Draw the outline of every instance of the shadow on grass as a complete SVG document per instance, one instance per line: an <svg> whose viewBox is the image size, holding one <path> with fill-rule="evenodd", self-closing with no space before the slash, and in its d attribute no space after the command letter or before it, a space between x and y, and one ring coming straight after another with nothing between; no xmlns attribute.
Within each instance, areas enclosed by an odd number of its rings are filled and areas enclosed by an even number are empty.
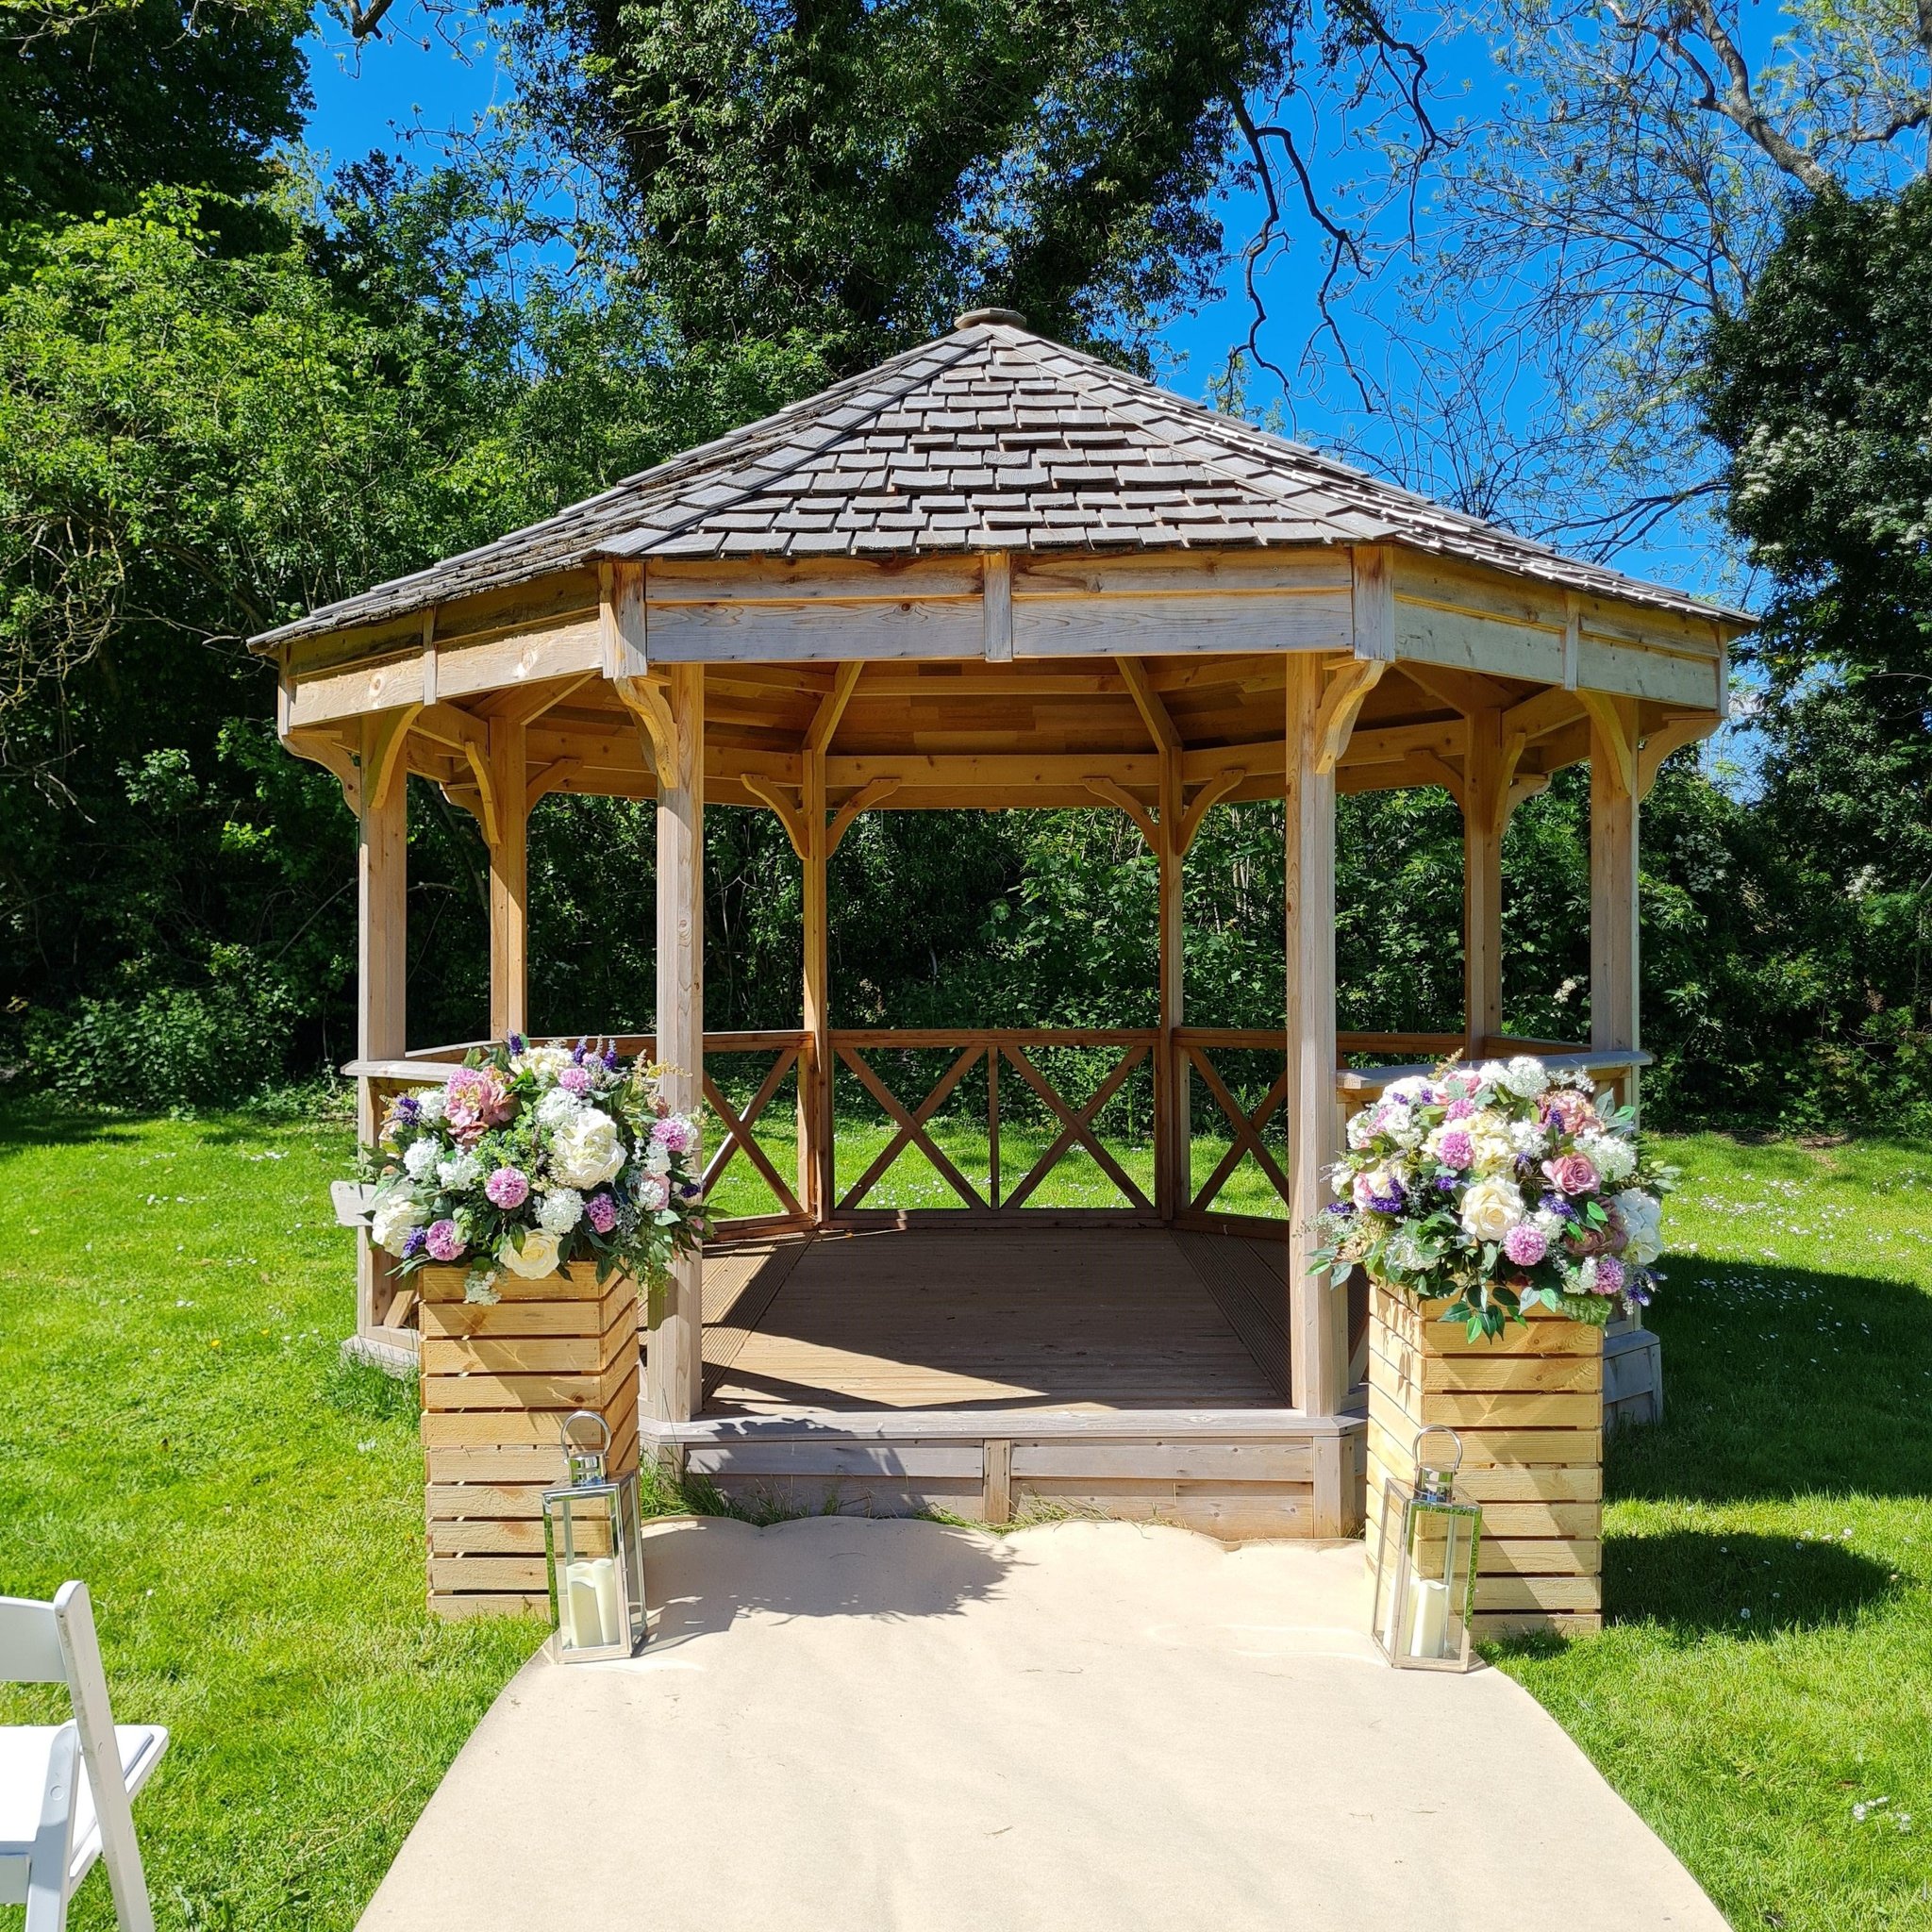
<svg viewBox="0 0 1932 1932"><path fill-rule="evenodd" d="M35 1093L0 1097L0 1160L53 1147L97 1144L123 1145L132 1143L145 1117L114 1114L72 1107Z"/></svg>
<svg viewBox="0 0 1932 1932"><path fill-rule="evenodd" d="M1900 1280L1681 1256L1669 1261L1669 1288L1647 1319L1662 1339L1666 1403L1661 1425L1619 1431L1607 1447L1607 1491L1610 1498L1715 1504L1838 1493L1932 1498L1932 1295Z"/></svg>
<svg viewBox="0 0 1932 1932"><path fill-rule="evenodd" d="M1783 1632L1848 1623L1860 1609L1896 1594L1903 1587L1888 1567L1831 1540L1749 1533L1675 1531L1614 1539L1606 1544L1606 1612L1611 1622L1651 1621L1687 1636L1723 1631L1742 1640L1763 1640Z"/></svg>

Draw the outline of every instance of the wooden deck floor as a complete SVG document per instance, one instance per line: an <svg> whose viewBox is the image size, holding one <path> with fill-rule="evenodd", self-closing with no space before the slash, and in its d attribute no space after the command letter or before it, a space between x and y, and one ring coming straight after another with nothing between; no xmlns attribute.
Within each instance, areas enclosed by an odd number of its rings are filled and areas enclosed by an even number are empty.
<svg viewBox="0 0 1932 1932"><path fill-rule="evenodd" d="M1100 1413L1149 1410L1278 1408L1289 1401L1283 1246L1234 1235L1062 1226L1022 1229L903 1229L827 1234L712 1249L706 1257L705 1416L756 1416L856 1410Z"/></svg>

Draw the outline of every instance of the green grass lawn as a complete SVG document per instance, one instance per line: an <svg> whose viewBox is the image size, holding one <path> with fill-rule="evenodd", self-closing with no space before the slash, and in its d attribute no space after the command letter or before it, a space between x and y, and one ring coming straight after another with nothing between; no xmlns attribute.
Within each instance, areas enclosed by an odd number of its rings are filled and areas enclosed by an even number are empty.
<svg viewBox="0 0 1932 1932"><path fill-rule="evenodd" d="M420 1467L407 1388L341 1367L337 1346L349 1318L347 1244L326 1204L348 1146L342 1126L240 1118L130 1123L56 1116L15 1104L0 1120L0 1591L43 1595L75 1574L93 1589L116 1704L125 1717L169 1724L175 1744L138 1811L160 1924L170 1928L348 1927L466 1733L537 1638L531 1626L431 1624L422 1607ZM1677 1143L1687 1175L1670 1224L1677 1252L1656 1324L1665 1337L1669 1419L1612 1448L1607 1584L1613 1626L1599 1640L1505 1660L1686 1859L1739 1927L1932 1927L1932 1150L1870 1141L1821 1152L1699 1137ZM78 1901L76 1928L112 1924L105 1881L93 1877ZM0 1721L55 1708L46 1692L0 1691ZM1500 1831L1536 1793L1513 1790L1479 1807ZM860 1129L843 1140L844 1178L871 1157ZM1093 1199L1071 1172L1050 1200ZM944 1143L972 1174L970 1134ZM924 1178L910 1168L894 1185L924 1199ZM1005 1167L1015 1179L1030 1157L1009 1145ZM1196 1148L1203 1179L1219 1150Z"/></svg>

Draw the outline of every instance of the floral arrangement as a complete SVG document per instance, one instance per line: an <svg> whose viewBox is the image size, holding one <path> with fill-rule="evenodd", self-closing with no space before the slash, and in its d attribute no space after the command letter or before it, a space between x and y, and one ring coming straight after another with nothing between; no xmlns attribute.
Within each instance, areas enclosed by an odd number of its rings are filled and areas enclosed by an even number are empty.
<svg viewBox="0 0 1932 1932"><path fill-rule="evenodd" d="M426 1264L471 1264L466 1291L472 1300L492 1300L499 1268L534 1280L579 1260L594 1259L600 1282L621 1267L642 1284L660 1279L674 1256L691 1247L707 1233L696 1123L672 1109L660 1091L664 1070L590 1042L534 1044L514 1034L505 1045L472 1052L446 1082L397 1095L387 1109L376 1148L362 1150L362 1173L375 1181L371 1237L408 1272Z"/></svg>
<svg viewBox="0 0 1932 1932"><path fill-rule="evenodd" d="M1674 1178L1638 1144L1631 1109L1604 1110L1587 1072L1551 1069L1525 1056L1471 1068L1447 1060L1430 1075L1400 1078L1347 1123L1346 1152L1333 1169L1334 1200L1324 1214L1314 1269L1342 1282L1356 1265L1416 1301L1451 1300L1443 1319L1466 1321L1471 1338L1498 1335L1526 1308L1541 1306L1577 1320L1603 1324L1626 1307L1649 1303L1661 1247L1661 1197Z"/></svg>

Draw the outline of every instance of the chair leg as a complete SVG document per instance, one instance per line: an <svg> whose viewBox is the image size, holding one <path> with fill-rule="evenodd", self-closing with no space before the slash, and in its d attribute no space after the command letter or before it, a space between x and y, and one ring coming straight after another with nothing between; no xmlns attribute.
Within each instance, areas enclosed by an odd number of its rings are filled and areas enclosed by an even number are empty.
<svg viewBox="0 0 1932 1932"><path fill-rule="evenodd" d="M75 1789L81 1774L76 1725L70 1722L58 1731L51 1750L42 1815L30 1857L25 1932L66 1932Z"/></svg>

